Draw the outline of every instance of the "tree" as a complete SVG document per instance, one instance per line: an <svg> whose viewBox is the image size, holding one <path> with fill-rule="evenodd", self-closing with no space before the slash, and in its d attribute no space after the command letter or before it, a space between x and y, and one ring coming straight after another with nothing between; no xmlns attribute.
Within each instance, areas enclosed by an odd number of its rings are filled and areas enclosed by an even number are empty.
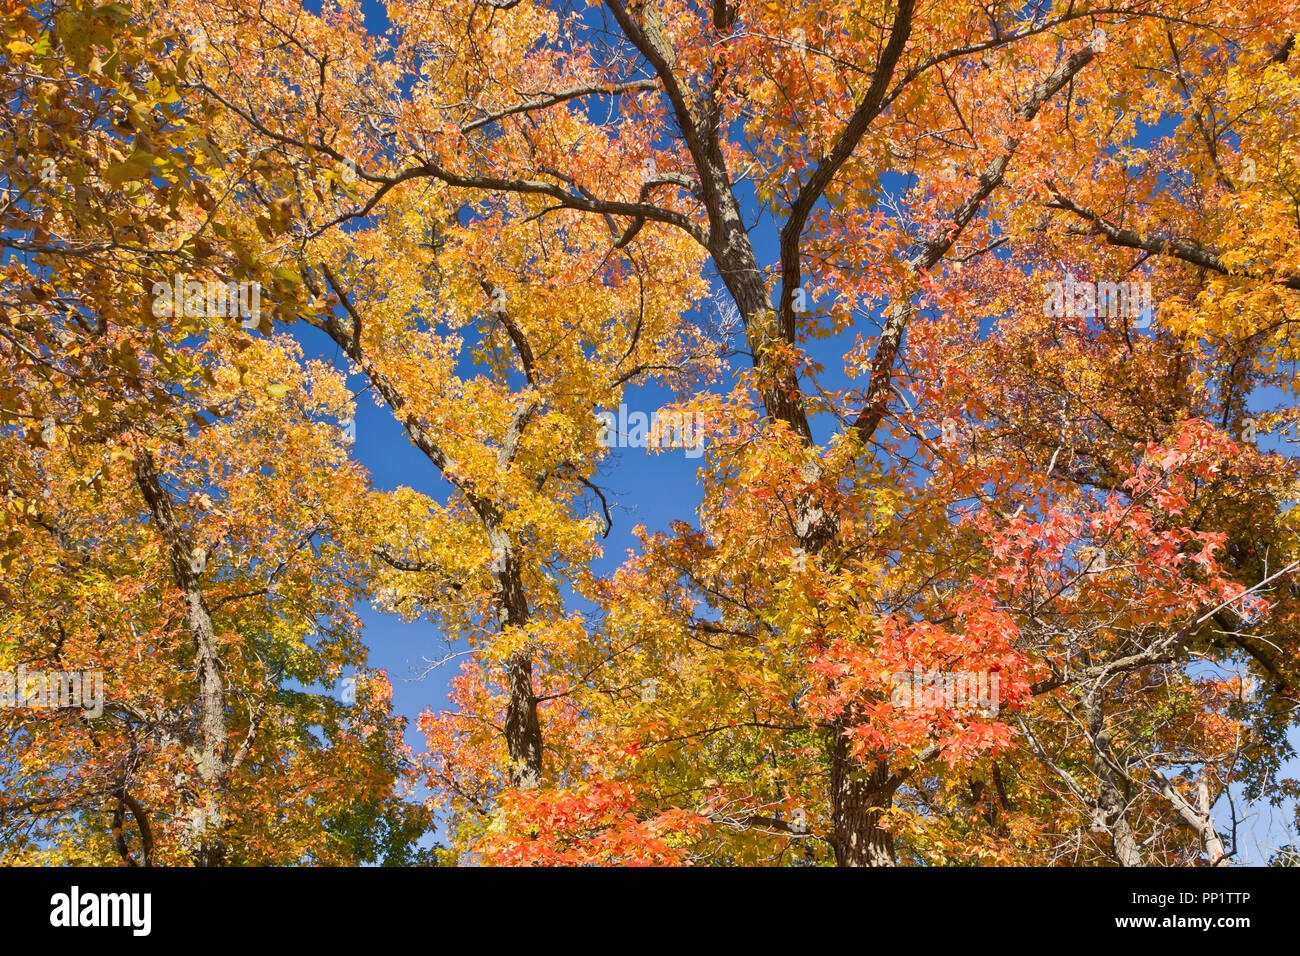
<svg viewBox="0 0 1300 956"><path fill-rule="evenodd" d="M198 50L160 50L218 163L193 163L214 219L189 213L205 269L262 283L268 302L263 326L323 333L446 482L445 502L410 491L368 496L354 548L376 563L368 584L381 604L430 620L472 649L447 713L426 715L424 774L447 818L454 855L496 862L947 862L1226 863L1235 851L1211 811L1232 785L1256 797L1281 793L1295 655L1295 461L1257 441L1296 420L1289 312L1300 287L1295 209L1296 13L1286 4L1174 2L926 5L894 0L838 5L608 0L587 10L519 1L391 2L383 34L371 33L359 4L189 5L159 4L153 29L205 37ZM650 535L614 574L597 574L598 536L608 531L600 413L651 380L665 385L707 438L698 522ZM736 314L737 337L709 335L697 317L712 307Z"/></svg>
<svg viewBox="0 0 1300 956"><path fill-rule="evenodd" d="M351 397L338 374L304 360L295 342L251 337L227 301L213 311L209 292L230 290L213 274L200 233L214 227L192 100L182 105L162 51L168 41L126 7L50 6L39 19L21 7L8 10L11 96L6 97L7 162L5 297L6 402L0 444L5 498L0 606L0 659L6 679L4 795L0 802L4 859L136 865L367 861L385 852L401 859L427 827L427 815L401 800L403 746L385 675L369 672L354 610L374 558L363 545L370 493L335 421L351 414ZM257 293L244 285L241 308L257 310ZM135 137L129 161L112 143Z"/></svg>

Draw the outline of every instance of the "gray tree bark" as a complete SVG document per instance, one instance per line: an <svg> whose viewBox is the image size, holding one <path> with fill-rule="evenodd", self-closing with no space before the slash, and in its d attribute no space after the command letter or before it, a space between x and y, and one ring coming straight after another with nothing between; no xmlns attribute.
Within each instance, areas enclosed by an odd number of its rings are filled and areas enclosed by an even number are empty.
<svg viewBox="0 0 1300 956"><path fill-rule="evenodd" d="M224 817L220 797L233 762L228 758L225 690L215 632L194 565L194 553L176 519L172 498L163 488L152 456L142 449L136 461L136 483L167 546L173 579L183 598L186 622L193 642L196 674L199 682L200 743L197 764L201 787L201 803L193 820L196 845L193 854L198 866L217 866L225 863L226 849L223 837Z"/></svg>

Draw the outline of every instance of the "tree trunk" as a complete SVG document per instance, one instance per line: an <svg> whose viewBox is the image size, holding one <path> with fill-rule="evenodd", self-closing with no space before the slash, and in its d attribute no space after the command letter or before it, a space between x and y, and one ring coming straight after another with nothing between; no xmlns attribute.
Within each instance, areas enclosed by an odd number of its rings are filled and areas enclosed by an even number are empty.
<svg viewBox="0 0 1300 956"><path fill-rule="evenodd" d="M226 702L214 626L203 598L193 552L176 520L172 498L163 488L151 455L141 450L136 465L136 481L168 548L173 578L184 599L186 621L194 644L196 674L199 680L200 744L197 767L202 789L202 806L195 810L191 822L196 845L193 855L197 866L215 866L224 864L226 849L222 838L223 812L218 798L230 766L227 754Z"/></svg>
<svg viewBox="0 0 1300 956"><path fill-rule="evenodd" d="M505 529L501 503L482 497L456 479L452 459L407 407L406 399L393 381L361 350L361 317L346 292L328 266L322 265L323 275L354 322L351 334L347 333L332 316L315 324L332 338L358 366L382 396L411 439L446 479L459 489L483 524L493 555L493 564L500 628L527 626L530 614L520 566L513 541ZM528 788L540 785L542 762L542 735L532 680L532 656L523 650L511 655L506 662L508 699L505 732L512 786ZM509 465L523 429L537 407L533 406L515 413L499 459L502 470ZM522 363L531 376L531 351L517 330L510 332L520 350Z"/></svg>
<svg viewBox="0 0 1300 956"><path fill-rule="evenodd" d="M1084 698L1083 705L1088 724L1093 761L1093 770L1098 782L1097 799L1098 827L1109 832L1112 838L1113 855L1121 866L1129 867L1142 866L1145 862L1141 849L1133 833L1126 814L1126 800L1120 776L1115 772L1113 755L1110 745L1110 733L1105 724L1105 716L1101 698L1095 689Z"/></svg>
<svg viewBox="0 0 1300 956"><path fill-rule="evenodd" d="M851 757L848 737L838 727L833 730L831 769L832 844L837 866L893 866L896 862L892 837L881 825L883 815L890 805L897 785L883 759L870 768L864 767Z"/></svg>
<svg viewBox="0 0 1300 956"><path fill-rule="evenodd" d="M511 782L513 786L527 789L540 785L542 764L542 737L532 679L532 659L527 652L520 651L511 655L506 662L508 694L505 734L510 763ZM512 541L500 526L500 517L494 508L481 504L479 512L487 528L489 541L492 546L501 627L525 627L529 621L530 614L520 568Z"/></svg>

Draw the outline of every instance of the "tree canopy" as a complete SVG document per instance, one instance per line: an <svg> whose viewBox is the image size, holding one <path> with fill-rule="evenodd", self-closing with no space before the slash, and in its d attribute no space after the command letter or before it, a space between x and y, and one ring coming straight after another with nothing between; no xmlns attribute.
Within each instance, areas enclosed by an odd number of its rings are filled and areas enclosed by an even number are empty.
<svg viewBox="0 0 1300 956"><path fill-rule="evenodd" d="M0 860L202 865L429 861L420 839L436 824L443 863L1222 865L1238 856L1239 800L1295 809L1296 783L1286 777L1300 658L1296 339L1300 293L1300 11L1288 0L1139 0L758 2L461 0L362 2L4 1L0 67L0 475L0 671L103 673L104 713L19 706L1 710ZM408 749L386 674L370 666L358 606L399 612L465 652L446 701L418 717L421 747ZM698 493L619 561L606 560L610 466L636 467L638 445L689 461ZM444 494L376 487L352 440L357 401L381 406L440 479Z"/></svg>

